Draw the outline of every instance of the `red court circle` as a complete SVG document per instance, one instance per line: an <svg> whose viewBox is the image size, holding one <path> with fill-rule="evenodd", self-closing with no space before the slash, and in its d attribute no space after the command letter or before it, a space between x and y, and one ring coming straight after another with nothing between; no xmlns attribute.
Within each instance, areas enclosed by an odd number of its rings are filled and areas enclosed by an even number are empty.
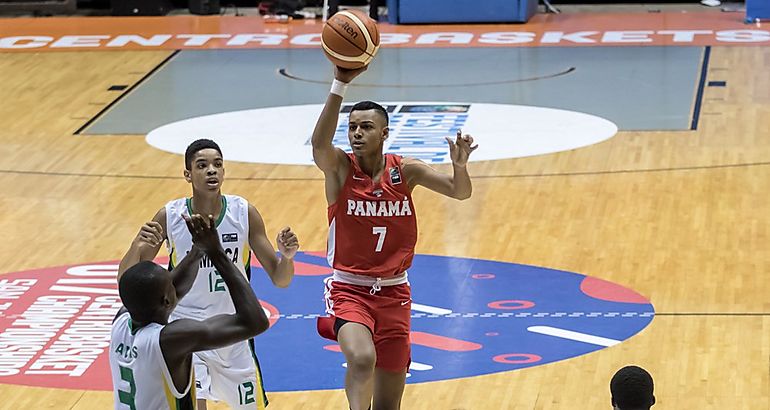
<svg viewBox="0 0 770 410"><path fill-rule="evenodd" d="M494 301L487 304L488 307L495 309L506 310L510 310L527 309L535 306L534 302L523 300L502 300L500 301ZM512 306L511 304L517 304Z"/></svg>
<svg viewBox="0 0 770 410"><path fill-rule="evenodd" d="M493 361L500 363L509 364L526 364L539 362L543 358L540 356L535 354L517 353L511 353L507 354L504 354L493 357ZM518 357L521 359L512 359Z"/></svg>

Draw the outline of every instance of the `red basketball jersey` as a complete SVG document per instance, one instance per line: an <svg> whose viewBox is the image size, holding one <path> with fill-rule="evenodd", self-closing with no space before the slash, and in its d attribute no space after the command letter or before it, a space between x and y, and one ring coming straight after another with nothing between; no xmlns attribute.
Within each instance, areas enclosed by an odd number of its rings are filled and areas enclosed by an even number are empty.
<svg viewBox="0 0 770 410"><path fill-rule="evenodd" d="M327 244L327 259L332 267L341 271L375 277L387 278L401 273L411 266L417 239L417 221L410 191L401 169L401 157L393 154L385 154L385 168L379 181L375 181L362 171L353 154L348 154L350 161L350 169L336 202L328 207L329 233Z"/></svg>

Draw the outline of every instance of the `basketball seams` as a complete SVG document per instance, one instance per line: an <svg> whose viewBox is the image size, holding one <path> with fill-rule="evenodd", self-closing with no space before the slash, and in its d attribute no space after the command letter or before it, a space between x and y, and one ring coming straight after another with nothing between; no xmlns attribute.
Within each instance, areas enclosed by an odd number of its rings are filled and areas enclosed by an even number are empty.
<svg viewBox="0 0 770 410"><path fill-rule="evenodd" d="M338 52L333 49L322 40L321 45L324 51L329 57L337 60L341 63L354 63L367 65L373 57L359 50L359 48L352 48L358 52L356 55L346 55ZM335 36L338 37L342 37L337 31L327 32L327 37ZM332 39L337 42L342 41L338 38ZM347 68L345 64L340 65Z"/></svg>
<svg viewBox="0 0 770 410"><path fill-rule="evenodd" d="M340 38L344 40L347 44L353 45L354 49L363 54L367 53L361 49L358 45L351 41L345 34L341 33L337 30L330 26L330 28L333 32L335 34ZM321 43L322 47L326 50L331 50L329 46L327 46L323 39L323 35L322 34ZM347 56L350 57L352 56Z"/></svg>
<svg viewBox="0 0 770 410"><path fill-rule="evenodd" d="M347 36L347 33L342 33L333 26L333 25L329 24L329 26L339 37L343 38L346 42L350 44L356 49L362 53L367 54L365 50L364 50Z"/></svg>
<svg viewBox="0 0 770 410"><path fill-rule="evenodd" d="M322 42L322 47L327 53L333 57L342 61L351 62L356 62L367 63L371 58L370 54L365 53L360 54L362 55L356 56L347 56L337 53L332 50Z"/></svg>
<svg viewBox="0 0 770 410"><path fill-rule="evenodd" d="M352 69L367 65L372 61L379 48L379 44L374 44L374 38L379 43L380 38L377 24L372 25L366 16L354 10L354 11L342 11L337 13L324 25L321 37L321 46L326 55L333 63L345 68ZM360 37L356 30L360 31Z"/></svg>
<svg viewBox="0 0 770 410"><path fill-rule="evenodd" d="M366 41L367 49L362 51L372 56L376 50L377 45L375 45L367 27L364 23L358 16L353 13L346 11L339 12L346 16L357 26L364 36Z"/></svg>
<svg viewBox="0 0 770 410"><path fill-rule="evenodd" d="M370 35L368 30L358 17L351 13L347 11L341 11L334 15L342 15L349 18L351 22L357 26L364 36L367 44L367 49L365 50L363 49L349 38L348 39L347 33L342 33L332 24L326 24L331 29L347 42L352 45L358 50L363 53L367 54L373 57L373 54L376 52L379 45L374 47L374 50L370 53L368 45L373 43Z"/></svg>

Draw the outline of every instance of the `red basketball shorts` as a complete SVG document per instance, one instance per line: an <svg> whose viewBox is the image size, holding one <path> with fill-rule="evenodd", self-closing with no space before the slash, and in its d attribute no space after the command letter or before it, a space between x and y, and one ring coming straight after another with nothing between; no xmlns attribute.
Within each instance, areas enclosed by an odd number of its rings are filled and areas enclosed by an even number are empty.
<svg viewBox="0 0 770 410"><path fill-rule="evenodd" d="M376 367L387 371L400 372L407 370L410 363L410 338L411 290L408 283L391 286L383 286L380 291L370 294L371 287L345 283L328 278L325 282L326 311L330 316L318 318L318 331L321 336L336 341L334 325L337 318L366 326L372 334L376 352Z"/></svg>

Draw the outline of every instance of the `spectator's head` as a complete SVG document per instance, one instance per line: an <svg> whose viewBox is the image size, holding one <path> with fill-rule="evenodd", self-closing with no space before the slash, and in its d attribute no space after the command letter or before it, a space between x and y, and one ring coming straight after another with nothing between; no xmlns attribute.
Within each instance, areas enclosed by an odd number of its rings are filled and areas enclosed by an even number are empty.
<svg viewBox="0 0 770 410"><path fill-rule="evenodd" d="M612 405L615 410L649 410L655 403L655 398L653 394L653 380L650 374L643 369L637 366L626 366L616 372L611 380L610 385Z"/></svg>

